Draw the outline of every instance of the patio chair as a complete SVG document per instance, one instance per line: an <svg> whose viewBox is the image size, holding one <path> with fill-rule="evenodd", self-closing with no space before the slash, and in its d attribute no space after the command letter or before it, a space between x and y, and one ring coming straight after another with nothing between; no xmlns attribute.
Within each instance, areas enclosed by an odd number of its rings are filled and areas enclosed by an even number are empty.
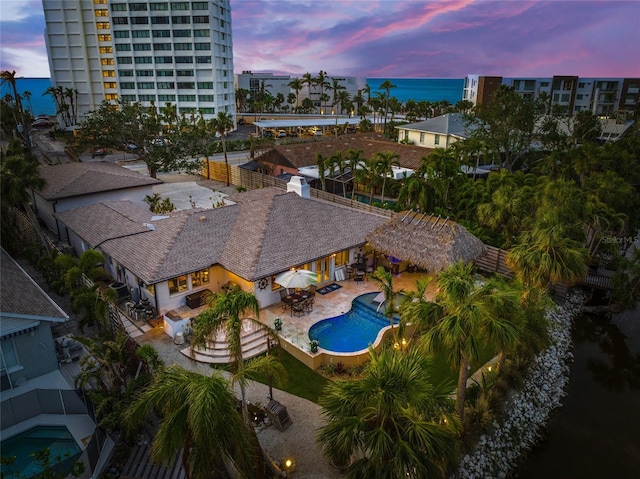
<svg viewBox="0 0 640 479"><path fill-rule="evenodd" d="M281 289L283 290L280 290L280 296L282 304L282 310L285 311L289 308L290 304L289 305L286 301L286 299L288 295L286 290L285 289Z"/></svg>
<svg viewBox="0 0 640 479"><path fill-rule="evenodd" d="M291 309L292 315L299 316L301 316L305 314L305 304L304 300L303 302L298 302L291 305Z"/></svg>
<svg viewBox="0 0 640 479"><path fill-rule="evenodd" d="M317 289L317 285L310 285L308 291L311 295L313 297L315 296Z"/></svg>
<svg viewBox="0 0 640 479"><path fill-rule="evenodd" d="M315 298L311 297L304 301L302 305L305 312L309 312L313 311L314 299Z"/></svg>

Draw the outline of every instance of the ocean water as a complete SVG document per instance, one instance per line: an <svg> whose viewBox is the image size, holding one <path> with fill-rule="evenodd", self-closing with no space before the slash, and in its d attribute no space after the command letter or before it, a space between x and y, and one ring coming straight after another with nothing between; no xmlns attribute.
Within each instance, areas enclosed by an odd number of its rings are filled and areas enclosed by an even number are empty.
<svg viewBox="0 0 640 479"><path fill-rule="evenodd" d="M23 108L30 110L34 117L41 114L52 115L56 115L56 107L53 98L49 95L42 95L53 84L49 78L18 78L16 81L16 88L19 94L22 98ZM13 96L10 85L4 82L1 87L0 91L1 98L9 93ZM24 99L24 91L31 92L31 97L30 102Z"/></svg>
<svg viewBox="0 0 640 479"><path fill-rule="evenodd" d="M377 92L385 93L378 87L386 80L388 80L397 87L390 90L391 96L394 96L403 103L411 99L415 101L428 101L432 102L446 100L452 104L456 103L462 99L464 86L464 78L367 78L367 84L370 88L372 97Z"/></svg>
<svg viewBox="0 0 640 479"><path fill-rule="evenodd" d="M404 103L410 99L417 101L436 101L447 100L453 105L462 99L464 83L464 79L460 78L392 78L388 80L397 87L391 89L390 93ZM49 78L18 78L16 82L18 92L22 97L25 91L31 92L31 102L23 101L25 108L30 108L34 116L41 114L55 115L56 111L55 103L51 96L42 94L53 84ZM377 92L384 92L378 88L387 78L368 78L366 83L370 86L372 96ZM0 91L3 98L10 91L9 84L3 84Z"/></svg>

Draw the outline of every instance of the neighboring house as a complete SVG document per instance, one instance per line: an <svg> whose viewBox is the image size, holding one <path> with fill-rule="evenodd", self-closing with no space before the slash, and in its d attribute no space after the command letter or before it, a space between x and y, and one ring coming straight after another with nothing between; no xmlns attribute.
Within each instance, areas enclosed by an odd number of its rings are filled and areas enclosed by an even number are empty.
<svg viewBox="0 0 640 479"><path fill-rule="evenodd" d="M468 138L469 136L469 129L462 114L458 113L449 113L434 118L430 118L424 121L416 123L397 126L396 128L399 132L398 137L399 141L404 141L410 144L426 148L447 148L457 141Z"/></svg>
<svg viewBox="0 0 640 479"><path fill-rule="evenodd" d="M334 280L336 267L353 262L358 249L366 243L365 238L369 231L385 221L384 217L309 198L308 185L303 184L298 194L273 188L265 188L229 196L236 204L214 209L197 209L178 211L165 216L151 216L148 210L127 201L99 203L56 214L63 226L63 235L80 253L87 247L98 249L106 255L105 266L112 276L132 288L138 288L139 297L149 299L161 314L185 305L193 294L203 290L220 291L231 282L255 294L262 308L280 301L279 291L283 288L273 282L274 276L295 266L317 272L319 284Z"/></svg>
<svg viewBox="0 0 640 479"><path fill-rule="evenodd" d="M1 383L3 391L23 384L35 378L59 369L54 341L51 330L51 323L68 321L69 317L10 256L3 248L0 252L0 333L1 337L0 348L1 365L0 369Z"/></svg>
<svg viewBox="0 0 640 479"><path fill-rule="evenodd" d="M37 215L51 231L59 235L60 233L54 214L60 212L104 201L114 201L127 200L137 204L144 205L145 196L153 194L153 186L163 182L117 165L105 162L89 162L87 163L67 163L59 165L42 167L40 173L46 184L42 191L32 191L34 208Z"/></svg>

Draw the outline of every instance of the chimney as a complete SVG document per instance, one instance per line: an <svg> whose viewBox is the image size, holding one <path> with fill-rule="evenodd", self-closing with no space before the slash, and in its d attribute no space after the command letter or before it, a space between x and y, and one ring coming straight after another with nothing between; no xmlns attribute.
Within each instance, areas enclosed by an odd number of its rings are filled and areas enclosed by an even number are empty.
<svg viewBox="0 0 640 479"><path fill-rule="evenodd" d="M310 187L307 183L304 177L300 176L292 176L287 186L287 192L293 192L297 193L300 197L305 198L310 198Z"/></svg>

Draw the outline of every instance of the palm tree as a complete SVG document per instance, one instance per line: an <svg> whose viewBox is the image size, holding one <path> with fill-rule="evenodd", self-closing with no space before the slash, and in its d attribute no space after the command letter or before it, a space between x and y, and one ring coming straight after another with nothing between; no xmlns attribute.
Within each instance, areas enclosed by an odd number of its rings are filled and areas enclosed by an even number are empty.
<svg viewBox="0 0 640 479"><path fill-rule="evenodd" d="M344 176L347 168L347 164L345 159L343 158L342 151L338 151L329 158L330 164L336 168L339 172L339 177L342 184L343 195L346 199L346 194L345 181ZM334 185L335 183L335 177L334 179Z"/></svg>
<svg viewBox="0 0 640 479"><path fill-rule="evenodd" d="M326 173L329 165L331 161L329 157L325 157L320 153L316 153L316 163L318 167L318 172L322 187L322 191L326 191Z"/></svg>
<svg viewBox="0 0 640 479"><path fill-rule="evenodd" d="M147 419L153 410L157 411L161 417L159 429L152 443L151 456L154 461L159 463L171 461L182 449L182 465L187 479L209 479L214 469L224 460L232 462L245 478L254 477L254 467L256 458L252 456L249 437L241 416L237 412L237 401L229 383L216 372L209 377L185 370L177 366L172 366L157 372L151 385L139 395L133 404L127 409L125 423L131 430Z"/></svg>
<svg viewBox="0 0 640 479"><path fill-rule="evenodd" d="M230 368L232 384L236 383L240 386L242 414L245 426L250 435L255 452L259 477L263 477L264 471L264 457L250 420L246 398L246 387L248 379L254 379L266 375L274 379L276 383L282 382L286 375L282 365L275 356L271 355L255 358L249 361L244 360L242 348L242 340L243 322L247 321L267 332L267 341L278 340L277 334L258 320L259 314L259 302L253 293L236 288L224 293L212 293L209 298L209 307L195 318L193 322L193 334L191 346L191 352L200 347L205 347L210 337L224 331L231 359ZM252 313L255 318L241 318L246 313Z"/></svg>
<svg viewBox="0 0 640 479"><path fill-rule="evenodd" d="M398 295L404 292L401 290L395 290L393 286L393 276L391 272L384 269L384 267L380 266L369 276L379 287L384 296L385 314L388 318L390 322L391 329L394 329L394 323L395 315L399 311L395 302ZM397 333L394 331L394 342L397 342Z"/></svg>
<svg viewBox="0 0 640 479"><path fill-rule="evenodd" d="M412 209L423 212L429 212L433 210L437 202L437 194L429 178L418 174L414 174L406 179L400 189L398 197L398 203L405 209Z"/></svg>
<svg viewBox="0 0 640 479"><path fill-rule="evenodd" d="M24 98L27 100L28 105L28 109L29 113L33 116L33 110L31 101L32 95L33 94L29 91L25 90L23 93Z"/></svg>
<svg viewBox="0 0 640 479"><path fill-rule="evenodd" d="M223 151L226 169L226 185L229 186L230 184L230 171L228 162L225 138L227 131L233 128L233 119L228 113L220 111L222 112L218 112L217 116L211 120L211 124L213 131L220 135Z"/></svg>
<svg viewBox="0 0 640 479"><path fill-rule="evenodd" d="M376 165L377 174L382 177L382 197L381 202L384 203L384 195L387 177L393 177L393 171L392 166L399 166L399 161L400 156L398 153L394 153L389 151L375 153Z"/></svg>
<svg viewBox="0 0 640 479"><path fill-rule="evenodd" d="M360 379L331 382L319 400L328 423L319 429L318 438L324 453L334 464L347 465L352 458L356 458L354 463L346 468L347 479L366 478L408 478L445 477L448 467L455 458L456 436L459 425L457 418L449 413L448 385L433 385L429 379L430 369L429 359L414 350L401 355L391 349L384 349L378 353L371 351L371 361L366 365Z"/></svg>
<svg viewBox="0 0 640 479"><path fill-rule="evenodd" d="M385 113L383 131L386 132L386 128L387 118L389 110L390 94L390 90L398 86L393 84L388 80L386 80L379 85L379 90L384 90L384 115Z"/></svg>
<svg viewBox="0 0 640 479"><path fill-rule="evenodd" d="M324 105L328 99L328 96L324 92L325 88L329 87L330 85L328 81L328 77L325 71L320 70L317 77L314 79L316 85L320 87L320 103L321 113L325 114L323 109Z"/></svg>
<svg viewBox="0 0 640 479"><path fill-rule="evenodd" d="M351 199L354 200L356 181L356 173L358 169L362 168L364 164L363 151L361 148L356 150L351 148L346 151L347 159L347 166L351 172L352 178L352 192Z"/></svg>
<svg viewBox="0 0 640 479"><path fill-rule="evenodd" d="M312 88L315 84L315 79L312 75L311 73L307 72L306 73L302 75L301 84L303 85L307 85L308 91L309 91L309 95L308 99L312 101L311 97L312 95Z"/></svg>
<svg viewBox="0 0 640 479"><path fill-rule="evenodd" d="M298 78L295 78L289 82L288 85L291 89L295 91L295 108L296 112L299 105L299 94L302 89L303 89L304 85L302 80Z"/></svg>
<svg viewBox="0 0 640 479"><path fill-rule="evenodd" d="M447 268L439 273L437 284L440 291L435 302L424 305L418 302L416 307L403 311L403 321L432 324L432 327L418 338L418 347L429 352L439 351L445 354L449 363L458 370L458 381L456 393L456 411L463 422L467 382L471 362L478 359L481 345L489 344L497 348L505 348L517 339L517 327L512 319L512 311L517 309L517 295L511 290L498 290L490 280L478 285L471 263L467 265L460 262Z"/></svg>

